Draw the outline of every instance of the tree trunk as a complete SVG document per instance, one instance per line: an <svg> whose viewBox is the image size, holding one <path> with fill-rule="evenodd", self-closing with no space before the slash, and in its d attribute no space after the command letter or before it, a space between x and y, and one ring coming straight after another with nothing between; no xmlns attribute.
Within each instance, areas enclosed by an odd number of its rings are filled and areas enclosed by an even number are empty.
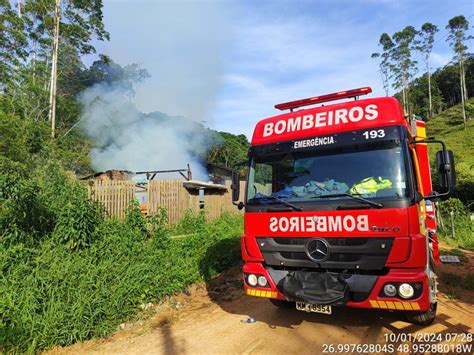
<svg viewBox="0 0 474 355"><path fill-rule="evenodd" d="M386 96L388 96L386 89L386 83L382 68L381 67L380 65L379 67L379 71L380 73L383 86L386 93Z"/></svg>
<svg viewBox="0 0 474 355"><path fill-rule="evenodd" d="M464 128L466 131L467 127L466 117L465 106L465 101L464 88L462 68L462 62L463 61L459 60L460 74L460 81L461 97L461 101L463 117Z"/></svg>
<svg viewBox="0 0 474 355"><path fill-rule="evenodd" d="M466 76L465 63L463 59L462 61L462 74L463 80L464 96L464 100L467 101L468 99L468 94L466 80Z"/></svg>
<svg viewBox="0 0 474 355"><path fill-rule="evenodd" d="M412 109L410 105L410 101L409 96L410 92L409 91L409 84L407 81L406 93L407 109L407 113L409 117L412 117Z"/></svg>
<svg viewBox="0 0 474 355"><path fill-rule="evenodd" d="M404 82L402 88L402 92L403 110L403 114L404 116L408 115L407 104L406 94L405 89L405 84Z"/></svg>
<svg viewBox="0 0 474 355"><path fill-rule="evenodd" d="M407 71L403 69L402 76L402 87L403 103L404 115L410 117L409 107L408 98L408 94Z"/></svg>
<svg viewBox="0 0 474 355"><path fill-rule="evenodd" d="M49 112L48 117L51 122L51 132L52 138L55 138L56 114L56 100L57 78L57 62L59 42L59 35L60 13L60 4L61 0L56 0L54 19L54 33L52 53L52 59L51 78L50 89L49 108Z"/></svg>
<svg viewBox="0 0 474 355"><path fill-rule="evenodd" d="M433 116L432 100L431 83L431 79L430 68L429 57L427 60L428 84L429 96L429 118L430 120Z"/></svg>

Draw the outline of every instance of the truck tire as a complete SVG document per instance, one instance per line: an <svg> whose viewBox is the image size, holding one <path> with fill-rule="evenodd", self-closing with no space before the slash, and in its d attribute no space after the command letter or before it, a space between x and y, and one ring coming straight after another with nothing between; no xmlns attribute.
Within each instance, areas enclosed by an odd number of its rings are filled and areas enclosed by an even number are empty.
<svg viewBox="0 0 474 355"><path fill-rule="evenodd" d="M273 299L269 299L270 302L275 306L279 308L289 309L294 308L295 308L295 303L293 302L281 300Z"/></svg>
<svg viewBox="0 0 474 355"><path fill-rule="evenodd" d="M431 305L430 309L426 311L412 311L406 312L406 317L409 322L414 324L423 325L429 325L433 322L436 317L437 305L437 303Z"/></svg>

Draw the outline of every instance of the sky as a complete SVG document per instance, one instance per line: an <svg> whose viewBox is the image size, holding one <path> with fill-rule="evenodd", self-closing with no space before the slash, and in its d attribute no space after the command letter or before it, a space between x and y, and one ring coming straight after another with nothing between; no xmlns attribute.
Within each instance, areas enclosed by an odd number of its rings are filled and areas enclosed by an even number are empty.
<svg viewBox="0 0 474 355"><path fill-rule="evenodd" d="M138 87L135 98L136 105L143 112L160 111L168 114L185 116L218 130L245 135L251 139L254 126L261 119L280 114L273 106L278 103L369 85L374 89L373 97L384 95L377 62L371 58L371 53L378 51L378 40L381 33L386 32L391 35L410 24L419 29L424 22L431 22L439 27L432 55L432 68L441 67L451 60L452 52L445 40L447 33L445 27L449 19L457 15L464 15L474 25L474 2L470 0L431 1L391 0L239 1L212 1L104 0L104 22L111 35L111 41L95 43L97 51L108 55L120 65L137 63L149 71L151 77ZM467 45L472 49L472 41ZM421 54L417 58L422 63Z"/></svg>

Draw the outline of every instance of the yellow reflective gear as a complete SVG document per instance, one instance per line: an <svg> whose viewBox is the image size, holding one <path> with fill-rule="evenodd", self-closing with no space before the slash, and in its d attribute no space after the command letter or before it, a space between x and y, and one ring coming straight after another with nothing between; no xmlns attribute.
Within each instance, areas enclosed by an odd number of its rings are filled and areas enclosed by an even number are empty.
<svg viewBox="0 0 474 355"><path fill-rule="evenodd" d="M369 177L362 180L358 183L353 185L350 190L350 194L373 194L380 190L390 188L392 187L392 182L388 179L382 179L382 177L378 177L378 182L374 177Z"/></svg>

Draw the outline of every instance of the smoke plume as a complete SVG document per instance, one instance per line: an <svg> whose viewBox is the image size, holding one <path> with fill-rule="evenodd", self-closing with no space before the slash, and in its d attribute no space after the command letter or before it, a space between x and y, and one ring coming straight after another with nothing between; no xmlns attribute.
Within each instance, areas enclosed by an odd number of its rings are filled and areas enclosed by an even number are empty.
<svg viewBox="0 0 474 355"><path fill-rule="evenodd" d="M211 139L209 131L197 122L205 121L207 125L212 125L208 115L214 106L222 75L222 57L227 45L231 42L228 21L232 11L225 2L188 2L184 3L173 1L138 1L134 2L108 2L104 8L106 23L108 18L115 18L107 29L113 34L111 42L102 48L107 55L120 63L139 63L151 74L150 78L135 88L135 94L132 100L119 82L96 85L82 94L83 110L82 126L96 147L92 152L93 166L96 170L123 169L135 171L146 170L162 170L186 168L186 164L190 162L194 178L206 179L205 170L199 162L199 157L204 155Z"/></svg>
<svg viewBox="0 0 474 355"><path fill-rule="evenodd" d="M215 137L199 123L183 117L172 117L160 112L145 114L137 109L129 95L129 91L120 85L112 84L98 84L82 93L83 115L81 124L88 136L93 142L95 147L92 151L93 167L97 170L119 169L136 171L182 169L186 168L186 164L190 163L193 173L193 178L207 180L206 171L199 159L204 156L211 142L215 142ZM157 178L165 178L170 176L163 175Z"/></svg>

